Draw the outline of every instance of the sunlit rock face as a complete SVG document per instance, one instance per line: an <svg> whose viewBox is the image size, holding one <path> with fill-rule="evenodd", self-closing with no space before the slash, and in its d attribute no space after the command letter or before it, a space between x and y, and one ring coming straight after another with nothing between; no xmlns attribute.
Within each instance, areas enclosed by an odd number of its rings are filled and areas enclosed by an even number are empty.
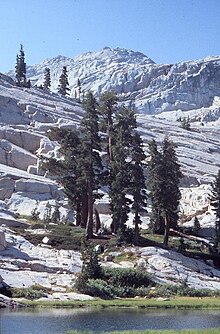
<svg viewBox="0 0 220 334"><path fill-rule="evenodd" d="M142 53L126 49L106 47L97 52L88 52L72 58L60 56L45 60L40 64L27 67L27 75L31 80L32 84L39 86L43 83L44 71L46 67L50 68L51 73L52 91L57 91L59 77L62 71L63 66L67 66L68 72L68 76L72 97L79 97L78 87L77 83L80 78L82 94L90 89L96 96L105 91L113 90L120 96L120 100L125 103L135 103L137 110L142 113L153 114L164 112L181 110L186 111L197 109L204 107L209 107L213 104L214 98L220 96L220 84L219 80L220 72L220 57L208 57L204 59L195 61L188 61L175 64L158 64ZM40 113L35 111L37 119L46 121L46 118ZM13 76L13 70L8 73Z"/></svg>

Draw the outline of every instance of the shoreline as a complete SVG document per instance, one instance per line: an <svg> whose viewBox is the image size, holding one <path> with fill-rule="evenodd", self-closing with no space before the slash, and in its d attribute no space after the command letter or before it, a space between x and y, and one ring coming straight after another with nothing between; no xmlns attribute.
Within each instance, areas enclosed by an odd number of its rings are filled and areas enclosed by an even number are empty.
<svg viewBox="0 0 220 334"><path fill-rule="evenodd" d="M101 299L85 300L50 300L46 301L30 300L22 300L16 299L17 302L26 306L35 307L42 307L79 308L130 308L153 309L153 308L160 309L220 309L220 297L217 298L213 297L175 297L167 299L169 298L160 299L156 298L146 299L142 298L134 299L135 298L105 300Z"/></svg>

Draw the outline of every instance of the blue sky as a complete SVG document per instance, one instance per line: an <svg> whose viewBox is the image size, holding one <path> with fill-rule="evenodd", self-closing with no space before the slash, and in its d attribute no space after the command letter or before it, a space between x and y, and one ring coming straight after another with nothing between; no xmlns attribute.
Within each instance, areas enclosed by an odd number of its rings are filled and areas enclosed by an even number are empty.
<svg viewBox="0 0 220 334"><path fill-rule="evenodd" d="M26 57L26 61L28 65L39 63L45 59L61 55L71 57L87 51L97 51L106 46L126 48L142 52L158 63L174 63L186 60L199 59L211 55L220 55L220 0L0 0L0 11L1 15L0 24L0 41L1 45L0 60L0 72L4 72L15 67L15 59L21 43L23 44Z"/></svg>

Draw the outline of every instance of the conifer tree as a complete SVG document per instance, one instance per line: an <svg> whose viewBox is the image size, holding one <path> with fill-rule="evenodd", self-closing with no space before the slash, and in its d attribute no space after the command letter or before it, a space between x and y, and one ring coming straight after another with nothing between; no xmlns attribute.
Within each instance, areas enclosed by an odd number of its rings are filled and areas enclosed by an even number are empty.
<svg viewBox="0 0 220 334"><path fill-rule="evenodd" d="M131 132L134 127L134 122L135 122L129 113L130 110L123 106L122 106L118 112L115 116L114 131L114 139L112 143L112 156L110 164L110 188L109 192L110 200L110 204L112 215L112 220L111 229L113 233L121 234L122 238L125 236L126 230L126 223L128 219L128 214L130 211L129 204L131 204L131 200L129 199L128 194L130 187L130 164L128 160L131 140L132 137Z"/></svg>
<svg viewBox="0 0 220 334"><path fill-rule="evenodd" d="M85 115L82 120L80 127L81 135L81 143L80 147L81 155L78 160L79 168L81 172L81 179L84 184L86 184L87 205L88 209L88 215L86 225L86 238L88 239L92 238L93 234L93 206L95 199L98 195L97 192L100 186L101 175L103 170L100 154L101 149L99 133L98 122L97 102L92 93L88 92L83 102L83 106L85 111Z"/></svg>
<svg viewBox="0 0 220 334"><path fill-rule="evenodd" d="M112 159L110 165L110 202L112 213L112 231L115 233L119 233L123 236L126 236L126 224L128 217L128 213L132 210L134 213L135 235L135 243L138 242L139 225L141 221L140 217L140 213L143 212L146 204L145 179L143 172L143 161L145 157L142 146L141 138L135 130L137 126L133 108L127 108L122 106L115 117L114 129L114 137L112 143Z"/></svg>
<svg viewBox="0 0 220 334"><path fill-rule="evenodd" d="M151 214L150 219L151 223L151 227L154 233L164 233L164 225L161 216L161 206L162 200L161 196L162 194L161 190L163 181L162 177L163 171L162 156L158 149L157 145L155 140L150 141L148 146L149 150L150 160L148 164L148 183L150 192L151 206Z"/></svg>
<svg viewBox="0 0 220 334"><path fill-rule="evenodd" d="M184 118L180 120L181 122L181 127L186 130L190 131L191 128L189 116L186 118L187 117L182 117Z"/></svg>
<svg viewBox="0 0 220 334"><path fill-rule="evenodd" d="M212 190L210 198L211 204L215 213L216 219L215 223L216 239L217 244L219 244L220 240L220 170L219 170L215 178L215 179L211 185L212 186Z"/></svg>
<svg viewBox="0 0 220 334"><path fill-rule="evenodd" d="M90 278L91 279L101 279L103 275L103 271L99 262L98 255L93 247L84 240L83 240L81 248L82 260L82 268L81 272L78 276L74 287L75 287L77 291L84 293L87 291L87 284Z"/></svg>
<svg viewBox="0 0 220 334"><path fill-rule="evenodd" d="M164 240L164 245L167 246L168 242L170 228L176 228L178 219L178 210L179 202L181 195L179 188L179 182L182 175L176 154L175 148L176 148L175 144L165 136L162 147L163 164L164 168L163 167L164 175L163 173L164 180L164 184L162 188L162 216L164 220L165 227Z"/></svg>
<svg viewBox="0 0 220 334"><path fill-rule="evenodd" d="M20 47L19 54L17 54L16 59L15 73L16 77L16 82L17 86L22 87L29 87L30 85L30 80L27 85L26 76L26 71L25 54L23 49L23 45L21 43Z"/></svg>
<svg viewBox="0 0 220 334"><path fill-rule="evenodd" d="M118 233L124 235L126 230L126 222L128 219L128 214L130 210L128 205L132 202L128 197L128 191L130 183L129 174L129 163L127 162L128 152L123 135L123 132L121 128L117 128L115 132L114 144L112 147L112 151L113 157L110 168L110 189L109 191L112 220L111 228L112 232L116 234Z"/></svg>
<svg viewBox="0 0 220 334"><path fill-rule="evenodd" d="M49 68L45 68L44 75L44 77L43 88L48 89L49 89L51 85L50 70Z"/></svg>
<svg viewBox="0 0 220 334"><path fill-rule="evenodd" d="M200 224L199 220L197 216L195 216L193 223L193 232L197 234L199 231L201 227Z"/></svg>
<svg viewBox="0 0 220 334"><path fill-rule="evenodd" d="M80 103L81 100L81 94L82 90L81 83L80 79L78 78L77 82L77 86L76 97Z"/></svg>
<svg viewBox="0 0 220 334"><path fill-rule="evenodd" d="M54 210L51 216L51 222L54 224L59 224L60 222L60 212L59 207L60 209L59 203L56 201Z"/></svg>
<svg viewBox="0 0 220 334"><path fill-rule="evenodd" d="M51 221L51 206L49 202L47 202L44 213L43 220L43 221L45 224L49 224Z"/></svg>
<svg viewBox="0 0 220 334"><path fill-rule="evenodd" d="M81 225L79 226L85 227L82 223L82 209L83 195L86 190L85 184L83 187L83 183L80 177L81 172L78 166L78 161L80 154L80 139L78 131L73 131L69 129L60 128L52 128L48 133L49 139L57 141L60 145L60 154L62 155L63 159L56 160L55 158L51 158L44 160L43 167L51 173L57 175L59 183L64 187L64 191L68 198L70 207L76 211L76 226Z"/></svg>
<svg viewBox="0 0 220 334"><path fill-rule="evenodd" d="M117 103L118 99L115 93L113 92L105 92L100 96L99 103L99 111L102 117L101 126L101 130L107 134L107 147L108 163L111 163L112 159L112 142L114 134L113 124L117 107Z"/></svg>
<svg viewBox="0 0 220 334"><path fill-rule="evenodd" d="M85 115L82 120L79 134L68 129L51 129L49 133L50 140L56 140L61 144L60 152L64 159L58 160L50 158L44 164L45 168L49 171L58 175L58 180L64 187L64 191L68 197L69 201L76 210L77 214L76 219L76 224L86 228L86 239L92 238L93 234L93 205L96 198L100 183L102 168L101 158L99 152L101 149L100 144L100 140L98 132L98 123L97 104L93 95L89 92L86 96L84 103Z"/></svg>
<svg viewBox="0 0 220 334"><path fill-rule="evenodd" d="M140 214L146 212L147 199L146 186L146 179L144 173L144 161L146 157L143 150L143 143L141 137L136 131L133 135L131 145L131 173L130 171L131 179L131 185L130 192L133 198L132 201L132 210L134 213L134 243L138 245L139 235L139 226L141 223L141 219Z"/></svg>
<svg viewBox="0 0 220 334"><path fill-rule="evenodd" d="M69 91L70 91L68 79L67 68L66 66L63 66L62 73L59 79L58 92L60 94L64 96L69 95Z"/></svg>
<svg viewBox="0 0 220 334"><path fill-rule="evenodd" d="M179 201L181 196L179 188L179 182L182 175L180 170L180 166L177 159L175 149L175 144L165 136L162 146L161 152L158 152L157 147L155 141L151 141L150 148L151 161L149 165L149 169L150 187L151 193L150 195L152 203L152 212L157 224L161 227L162 226L164 233L164 245L167 246L168 244L169 234L170 228L176 228L177 226Z"/></svg>

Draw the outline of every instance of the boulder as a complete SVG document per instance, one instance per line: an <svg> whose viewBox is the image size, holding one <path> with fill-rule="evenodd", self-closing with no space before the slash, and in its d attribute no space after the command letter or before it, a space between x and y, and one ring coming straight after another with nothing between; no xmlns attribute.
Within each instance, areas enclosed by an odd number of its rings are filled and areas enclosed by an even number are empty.
<svg viewBox="0 0 220 334"><path fill-rule="evenodd" d="M4 200L10 198L12 195L14 191L15 185L15 181L12 179L8 177L4 177L0 179L0 200Z"/></svg>
<svg viewBox="0 0 220 334"><path fill-rule="evenodd" d="M28 131L27 128L22 129L22 130L11 128L8 126L2 126L0 130L0 139L5 139L15 145L28 151L33 153L39 148L40 144L40 142L43 136L39 134Z"/></svg>
<svg viewBox="0 0 220 334"><path fill-rule="evenodd" d="M28 226L28 224L15 218L11 215L3 212L0 212L0 225L4 225L8 227L15 227Z"/></svg>
<svg viewBox="0 0 220 334"><path fill-rule="evenodd" d="M7 242L5 238L5 232L2 230L0 230L0 250L3 250L7 248Z"/></svg>
<svg viewBox="0 0 220 334"><path fill-rule="evenodd" d="M15 192L32 193L42 194L45 193L49 193L51 192L50 185L46 183L40 182L36 180L31 180L21 179L15 182Z"/></svg>
<svg viewBox="0 0 220 334"><path fill-rule="evenodd" d="M37 163L37 157L25 150L15 145L10 143L9 141L2 139L0 142L0 163L5 165L8 166L14 167L23 170L27 170L28 166L32 165Z"/></svg>
<svg viewBox="0 0 220 334"><path fill-rule="evenodd" d="M0 308L7 308L5 307L14 308L19 306L23 306L24 307L25 305L20 304L12 299L4 295L0 294Z"/></svg>

